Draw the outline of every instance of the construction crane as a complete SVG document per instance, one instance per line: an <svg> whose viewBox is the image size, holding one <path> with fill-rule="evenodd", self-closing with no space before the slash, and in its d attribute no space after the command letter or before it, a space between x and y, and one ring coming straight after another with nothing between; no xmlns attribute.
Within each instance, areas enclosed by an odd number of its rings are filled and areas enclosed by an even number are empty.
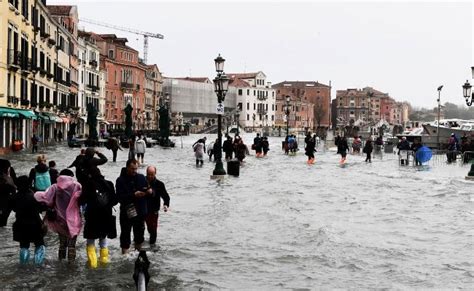
<svg viewBox="0 0 474 291"><path fill-rule="evenodd" d="M147 32L129 28L110 24L105 23L89 19L83 18L82 18L78 21L82 22L96 25L111 28L116 30L128 32L136 34L141 35L144 37L144 50L143 52L144 56L143 60L145 64L147 64L148 50L148 38L151 37L160 39L164 39L164 36L162 34L154 33Z"/></svg>

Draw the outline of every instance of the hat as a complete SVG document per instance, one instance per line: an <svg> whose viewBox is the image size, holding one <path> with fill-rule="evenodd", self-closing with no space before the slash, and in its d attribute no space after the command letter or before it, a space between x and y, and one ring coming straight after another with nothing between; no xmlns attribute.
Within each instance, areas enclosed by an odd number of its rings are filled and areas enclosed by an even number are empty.
<svg viewBox="0 0 474 291"><path fill-rule="evenodd" d="M74 173L70 170L68 169L64 169L58 174L61 176L67 176L74 177Z"/></svg>
<svg viewBox="0 0 474 291"><path fill-rule="evenodd" d="M451 136L455 136L455 134L453 133L451 133Z"/></svg>

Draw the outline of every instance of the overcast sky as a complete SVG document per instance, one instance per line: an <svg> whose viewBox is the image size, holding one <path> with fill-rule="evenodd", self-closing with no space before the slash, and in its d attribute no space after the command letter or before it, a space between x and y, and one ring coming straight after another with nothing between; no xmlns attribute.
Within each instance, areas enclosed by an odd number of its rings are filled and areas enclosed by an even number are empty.
<svg viewBox="0 0 474 291"><path fill-rule="evenodd" d="M441 97L442 102L464 104L461 87L467 78L473 83L470 67L474 65L473 38L473 4L469 2L382 2L330 2L308 1L299 2L281 1L222 1L216 2L184 1L121 1L55 0L47 3L78 5L80 17L87 18L146 31L163 34L164 40L150 39L148 63L156 63L165 76L178 77L188 76L213 78L215 74L214 59L220 52L226 60L224 72L235 73L262 71L273 84L286 80L316 81L333 86L332 97L336 97L336 90L369 86L389 94L398 101L408 101L415 106L433 107L437 105L437 86L444 85ZM128 38L129 45L142 52L144 40L141 36L88 24L81 22L80 27L100 33L114 33Z"/></svg>

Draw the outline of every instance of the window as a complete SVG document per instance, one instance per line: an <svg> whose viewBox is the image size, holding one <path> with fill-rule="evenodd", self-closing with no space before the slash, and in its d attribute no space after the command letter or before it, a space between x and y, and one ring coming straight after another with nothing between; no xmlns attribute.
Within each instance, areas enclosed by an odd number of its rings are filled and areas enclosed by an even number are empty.
<svg viewBox="0 0 474 291"><path fill-rule="evenodd" d="M109 50L108 52L108 56L110 59L114 59L114 50Z"/></svg>
<svg viewBox="0 0 474 291"><path fill-rule="evenodd" d="M246 119L248 122L249 120L249 114L247 114Z"/></svg>
<svg viewBox="0 0 474 291"><path fill-rule="evenodd" d="M253 109L256 110L256 103L253 103ZM254 90L254 92L255 92L255 91Z"/></svg>
<svg viewBox="0 0 474 291"><path fill-rule="evenodd" d="M250 95L250 91L251 90L247 89L247 95Z"/></svg>
<svg viewBox="0 0 474 291"><path fill-rule="evenodd" d="M249 103L247 101L247 110L249 110L250 106L249 108Z"/></svg>
<svg viewBox="0 0 474 291"><path fill-rule="evenodd" d="M238 95L241 96L242 94L242 89L239 89L238 91Z"/></svg>

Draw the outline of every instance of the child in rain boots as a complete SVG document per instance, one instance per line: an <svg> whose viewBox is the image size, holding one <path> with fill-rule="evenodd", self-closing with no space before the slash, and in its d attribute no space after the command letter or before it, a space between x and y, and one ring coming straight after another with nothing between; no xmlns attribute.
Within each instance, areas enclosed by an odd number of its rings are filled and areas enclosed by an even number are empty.
<svg viewBox="0 0 474 291"><path fill-rule="evenodd" d="M28 176L20 176L17 181L18 191L12 198L11 205L12 209L16 214L16 219L13 225L13 239L20 243L20 263L25 264L29 262L30 256L29 246L32 241L35 245L34 260L35 264L40 265L43 263L45 254L44 237L45 233L43 223L39 213L43 210L41 204L36 201L28 184Z"/></svg>

